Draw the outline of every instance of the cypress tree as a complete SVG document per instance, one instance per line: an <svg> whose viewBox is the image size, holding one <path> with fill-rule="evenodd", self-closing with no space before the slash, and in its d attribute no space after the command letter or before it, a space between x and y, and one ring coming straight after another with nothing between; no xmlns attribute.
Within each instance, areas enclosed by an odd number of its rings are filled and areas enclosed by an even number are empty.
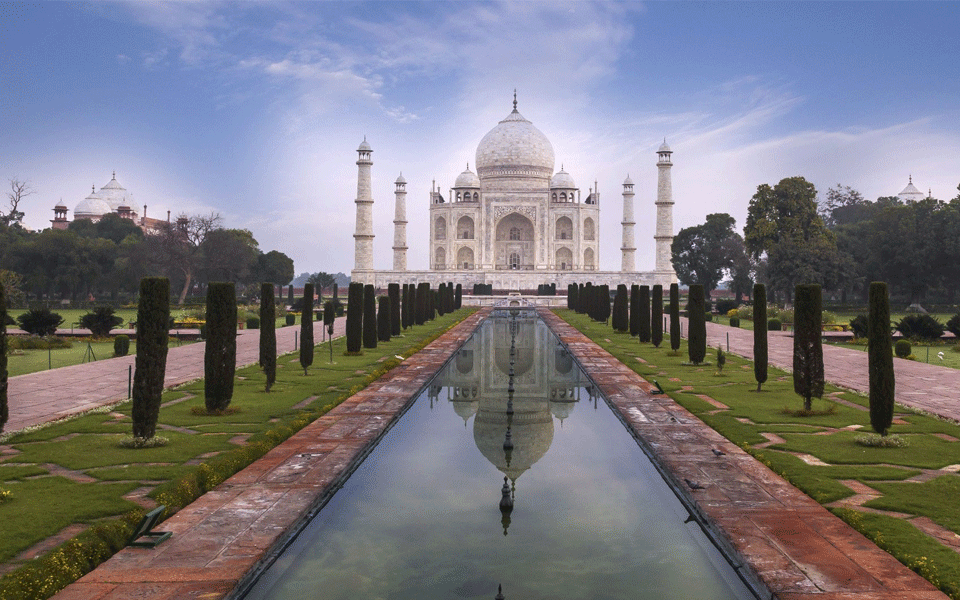
<svg viewBox="0 0 960 600"><path fill-rule="evenodd" d="M893 362L892 342L890 330L889 298L886 282L872 282L869 289L868 350L869 382L869 403L871 424L874 430L882 436L886 436L892 423L894 412L895 378Z"/></svg>
<svg viewBox="0 0 960 600"><path fill-rule="evenodd" d="M626 332L629 328L629 321L627 301L627 289L625 284L619 284L617 288L613 309L613 318L612 325L614 330L620 332Z"/></svg>
<svg viewBox="0 0 960 600"><path fill-rule="evenodd" d="M304 286L304 291L301 316L301 324L299 342L299 361L301 366L304 370L304 375L308 375L308 367L312 365L314 354L313 317L314 293L313 284L307 282Z"/></svg>
<svg viewBox="0 0 960 600"><path fill-rule="evenodd" d="M812 397L822 397L824 386L824 371L821 336L822 322L822 311L821 288L814 283L795 286L793 379L795 392L804 399L804 411L812 410Z"/></svg>
<svg viewBox="0 0 960 600"><path fill-rule="evenodd" d="M607 322L611 313L611 302L609 290L609 286L605 284L600 287L600 296L599 313L600 321Z"/></svg>
<svg viewBox="0 0 960 600"><path fill-rule="evenodd" d="M401 308L401 322L403 329L405 329L411 326L411 284L403 284L401 294L402 305Z"/></svg>
<svg viewBox="0 0 960 600"><path fill-rule="evenodd" d="M688 353L689 361L695 365L699 365L704 361L706 354L705 300L703 284L691 284L689 288L688 317Z"/></svg>
<svg viewBox="0 0 960 600"><path fill-rule="evenodd" d="M681 343L679 309L679 288L678 284L674 283L670 285L670 298L669 296L670 306L669 310L670 318L670 340L671 350L675 352L679 350Z"/></svg>
<svg viewBox="0 0 960 600"><path fill-rule="evenodd" d="M662 285L658 284L653 286L652 308L651 317L651 340L654 346L658 349L663 340L663 289Z"/></svg>
<svg viewBox="0 0 960 600"><path fill-rule="evenodd" d="M639 291L639 299L640 303L639 316L639 329L638 334L639 342L644 343L650 342L651 338L651 326L650 319L651 315L650 300L650 288L646 285L641 285Z"/></svg>
<svg viewBox="0 0 960 600"><path fill-rule="evenodd" d="M640 329L640 289L638 284L632 284L630 292L630 322L629 327L631 336L638 336Z"/></svg>
<svg viewBox="0 0 960 600"><path fill-rule="evenodd" d="M266 379L265 392L269 392L276 379L277 346L276 339L276 314L274 292L274 285L270 283L262 283L261 288L260 320L259 363L265 374ZM326 317L326 310L324 316Z"/></svg>
<svg viewBox="0 0 960 600"><path fill-rule="evenodd" d="M594 319L595 313L595 299L594 290L591 282L587 282L584 286L583 293L581 296L581 312L585 314L592 319Z"/></svg>
<svg viewBox="0 0 960 600"><path fill-rule="evenodd" d="M462 306L462 284L456 284L454 302L454 309L459 310Z"/></svg>
<svg viewBox="0 0 960 600"><path fill-rule="evenodd" d="M237 310L235 288L233 282L212 282L207 285L206 308L206 329L207 337L204 360L204 398L207 411L212 413L226 409L232 399L236 366Z"/></svg>
<svg viewBox="0 0 960 600"><path fill-rule="evenodd" d="M363 308L363 347L373 349L377 347L378 334L377 329L376 298L376 292L375 287L371 284L364 285Z"/></svg>
<svg viewBox="0 0 960 600"><path fill-rule="evenodd" d="M445 304L446 294L446 284L442 282L439 285L437 296L438 296L437 309L439 316L443 316L445 314L446 302Z"/></svg>
<svg viewBox="0 0 960 600"><path fill-rule="evenodd" d="M351 354L361 353L362 341L363 301L364 290L362 283L350 283L348 289L347 323L346 326L346 340L347 352Z"/></svg>
<svg viewBox="0 0 960 600"><path fill-rule="evenodd" d="M392 309L389 295L379 297L378 302L377 327L378 341L383 342L389 342L391 338L391 317Z"/></svg>
<svg viewBox="0 0 960 600"><path fill-rule="evenodd" d="M332 299L325 302L323 310L323 323L327 331L329 343L330 359L331 364L333 362L332 349L332 339L334 324L336 317L336 310L337 300Z"/></svg>
<svg viewBox="0 0 960 600"><path fill-rule="evenodd" d="M0 432L2 432L5 425L9 418L8 397L8 361L6 351L6 322L7 316L5 291L3 285L0 283Z"/></svg>
<svg viewBox="0 0 960 600"><path fill-rule="evenodd" d="M423 325L427 319L428 295L430 290L429 283L422 282L417 285L416 292L416 300L415 321L416 325Z"/></svg>
<svg viewBox="0 0 960 600"><path fill-rule="evenodd" d="M291 283L289 286L288 284L288 304L289 306L293 306L294 302L294 287Z"/></svg>
<svg viewBox="0 0 960 600"><path fill-rule="evenodd" d="M400 294L400 287L398 283L392 283L388 285L388 295L390 302L390 330L391 336L399 336L401 332L401 317Z"/></svg>
<svg viewBox="0 0 960 600"><path fill-rule="evenodd" d="M132 395L132 407L133 437L148 439L155 435L163 388L169 336L169 320L170 288L168 278L143 278L140 283L136 330L137 347Z"/></svg>
<svg viewBox="0 0 960 600"><path fill-rule="evenodd" d="M762 384L766 382L768 377L768 331L766 289L764 284L754 284L753 293L754 361L754 373L758 384L757 391L761 391Z"/></svg>

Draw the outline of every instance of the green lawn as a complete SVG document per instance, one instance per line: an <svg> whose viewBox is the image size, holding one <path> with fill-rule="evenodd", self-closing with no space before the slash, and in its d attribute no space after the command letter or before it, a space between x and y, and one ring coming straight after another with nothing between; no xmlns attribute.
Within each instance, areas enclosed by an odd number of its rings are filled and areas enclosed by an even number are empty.
<svg viewBox="0 0 960 600"><path fill-rule="evenodd" d="M117 443L131 432L130 403L3 439L1 445L18 453L0 462L0 491L10 491L10 498L0 505L0 562L8 563L21 552L74 523L90 524L139 511L138 506L122 497L137 487L151 489L150 495L174 511L255 459L401 361L393 356L408 356L473 312L464 308L412 329L373 350L366 349L361 356L344 356L345 339L334 340L334 362L330 365L328 343L317 344L310 374L305 377L295 352L278 358L277 380L270 393L264 393L264 373L256 366L239 369L231 407L238 411L218 418L194 413L204 406L202 380L165 393L158 423L177 429L159 427L158 434L169 439L167 446L137 450L122 448ZM46 598L57 590L47 586L35 592L19 586L24 570L0 580L0 598ZM49 473L49 464L69 470L75 479ZM39 560L30 562L24 569L36 568ZM310 398L314 399L298 409L292 408Z"/></svg>
<svg viewBox="0 0 960 600"><path fill-rule="evenodd" d="M802 407L802 399L793 392L792 375L771 367L761 393L757 393L752 362L729 354L723 372L718 374L715 366L683 366L688 359L684 339L678 356L669 356L669 335L658 350L650 344L638 344L636 338L614 332L610 327L564 309L555 312L646 379L658 381L670 396L728 439L744 448L820 503L828 505L854 494L841 480L858 480L882 494L866 507L927 517L960 536L960 476L953 472L936 470L960 463L960 425L926 416L904 407L897 407L897 419L891 431L908 439L909 447L877 449L860 446L854 440L858 433L871 431L867 398L827 384L824 399L814 401L814 409L832 413L800 418L784 409L796 410ZM960 555L913 526L910 521L853 510L830 509L954 598L960 598ZM730 408L723 411L697 397L705 394ZM827 466L807 464L799 455L813 455ZM764 433L777 435L785 441L771 445ZM710 349L706 358L715 363L715 349ZM922 482L910 479L925 473Z"/></svg>

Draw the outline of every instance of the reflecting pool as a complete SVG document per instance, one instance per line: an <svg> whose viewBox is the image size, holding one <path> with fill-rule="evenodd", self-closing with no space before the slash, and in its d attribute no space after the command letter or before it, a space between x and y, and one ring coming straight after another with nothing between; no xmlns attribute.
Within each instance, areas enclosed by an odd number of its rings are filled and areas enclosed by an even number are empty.
<svg viewBox="0 0 960 600"><path fill-rule="evenodd" d="M685 523L689 515L634 440L543 322L532 316L488 319L454 357L315 518L253 586L246 599L494 599L501 583L504 599L709 599L714 600L754 598L694 522Z"/></svg>

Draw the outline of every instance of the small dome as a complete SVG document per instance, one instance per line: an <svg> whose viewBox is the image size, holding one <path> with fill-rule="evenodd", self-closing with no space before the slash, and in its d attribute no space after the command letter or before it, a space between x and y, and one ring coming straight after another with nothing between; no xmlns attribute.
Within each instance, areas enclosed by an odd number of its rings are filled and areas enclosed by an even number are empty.
<svg viewBox="0 0 960 600"><path fill-rule="evenodd" d="M468 163L466 170L457 177L454 187L457 188L480 188L480 180L478 176L469 169L469 165Z"/></svg>
<svg viewBox="0 0 960 600"><path fill-rule="evenodd" d="M56 210L57 209L67 209L67 207L64 203L62 199L55 205Z"/></svg>
<svg viewBox="0 0 960 600"><path fill-rule="evenodd" d="M667 152L672 152L665 139L664 140L663 144L659 147L658 152L658 153Z"/></svg>
<svg viewBox="0 0 960 600"><path fill-rule="evenodd" d="M78 203L74 210L74 218L89 218L100 217L113 211L108 203L101 199L97 193L92 191L90 195Z"/></svg>
<svg viewBox="0 0 960 600"><path fill-rule="evenodd" d="M634 182L632 180L629 175L628 175L624 181L623 184L625 186L633 186Z"/></svg>
<svg viewBox="0 0 960 600"><path fill-rule="evenodd" d="M898 194L898 198L906 202L915 202L924 199L924 194L917 188L916 188L912 182L912 175L911 175L907 186Z"/></svg>
<svg viewBox="0 0 960 600"><path fill-rule="evenodd" d="M358 152L372 152L372 149L364 136L364 139L360 145L358 149Z"/></svg>
<svg viewBox="0 0 960 600"><path fill-rule="evenodd" d="M561 166L561 170L555 174L551 180L550 187L553 188L576 189L576 185L575 182L569 174Z"/></svg>
<svg viewBox="0 0 960 600"><path fill-rule="evenodd" d="M398 177L395 182L395 184L406 184L407 182L401 173Z"/></svg>

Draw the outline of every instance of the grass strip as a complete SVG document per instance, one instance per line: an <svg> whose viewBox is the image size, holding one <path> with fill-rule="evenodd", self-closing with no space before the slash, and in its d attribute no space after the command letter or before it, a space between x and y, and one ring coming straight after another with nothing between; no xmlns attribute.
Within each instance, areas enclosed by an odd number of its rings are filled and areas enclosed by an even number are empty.
<svg viewBox="0 0 960 600"><path fill-rule="evenodd" d="M6 438L3 446L12 452L0 466L0 479L9 496L0 506L0 560L5 562L73 523L93 525L83 533L0 579L0 599L32 600L48 598L120 549L144 510L122 497L135 488L152 489L151 496L169 508L166 517L211 489L380 376L416 352L474 312L465 308L414 328L357 356L344 356L344 339L334 340L332 365L327 341L316 346L314 365L305 377L295 354L282 355L278 360L277 381L270 393L264 393L264 375L256 365L238 370L232 407L240 410L225 416L194 415L191 408L203 405L201 381L164 393L157 434L171 439L164 447L135 450L121 448L117 442L131 431L130 403Z"/></svg>
<svg viewBox="0 0 960 600"><path fill-rule="evenodd" d="M823 399L814 401L815 416L797 416L796 410L802 407L802 399L794 393L791 374L771 366L762 392L757 392L751 361L728 353L725 367L688 366L685 339L677 353L672 353L667 342L659 348L639 343L636 338L613 331L611 327L569 310L555 310L558 315L647 380L658 382L675 401L823 505L854 495L842 480L857 480L884 494L866 506L925 517L960 535L960 505L955 501L960 488L960 477L956 473L933 471L940 476L924 483L902 481L924 472L960 463L960 426L898 405L891 433L901 434L910 441L907 448L866 448L853 442L857 432L870 431L866 397L828 384ZM903 519L852 510L833 510L847 522L953 598L960 599L960 555ZM816 458L824 464L804 460L799 455ZM707 351L709 361L716 351ZM785 443L771 443L779 438Z"/></svg>

